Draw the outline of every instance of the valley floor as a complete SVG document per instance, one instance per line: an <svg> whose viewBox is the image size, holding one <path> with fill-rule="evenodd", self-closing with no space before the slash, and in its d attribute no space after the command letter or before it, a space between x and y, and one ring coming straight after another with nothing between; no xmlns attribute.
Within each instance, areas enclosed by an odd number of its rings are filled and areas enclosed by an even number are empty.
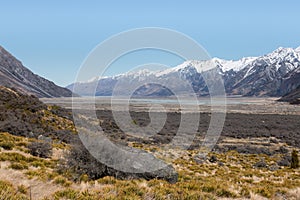
<svg viewBox="0 0 300 200"><path fill-rule="evenodd" d="M300 115L300 106L295 105L291 105L288 103L275 101L279 98L275 98L235 97L226 97L226 112L229 113L261 114L273 114L296 115ZM90 110L94 108L95 102L97 106L97 110L111 110L111 101L109 97L96 97L95 99L91 97L81 97L79 98L74 98L72 101L72 98L41 98L40 100L47 104L54 104L70 109L74 108L77 109L83 109ZM177 111L180 109L180 105L174 103L174 99L131 99L131 111L144 111L151 105L161 104L165 106L167 112ZM186 99L183 103L187 103L187 111L192 112L198 109L202 112L211 112L210 99L205 97L203 98L199 98L197 102L190 99ZM126 100L121 97L115 101L114 109L118 110L123 107L126 102ZM225 109L217 104L214 104L215 108L222 111ZM219 99L223 103L223 99Z"/></svg>

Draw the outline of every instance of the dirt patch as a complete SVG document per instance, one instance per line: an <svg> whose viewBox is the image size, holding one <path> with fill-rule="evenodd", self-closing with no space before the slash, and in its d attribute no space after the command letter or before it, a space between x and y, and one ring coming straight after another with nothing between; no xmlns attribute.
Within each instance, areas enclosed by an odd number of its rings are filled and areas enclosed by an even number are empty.
<svg viewBox="0 0 300 200"><path fill-rule="evenodd" d="M22 171L19 171L7 168L9 164L10 163L1 162L0 175L0 179L8 181L14 185L14 186L18 186L23 185L29 190L29 194L31 189L31 195L32 199L37 200L42 199L52 194L60 189L60 187L49 182L43 182L36 179L29 179L24 175ZM27 195L30 196L30 194Z"/></svg>

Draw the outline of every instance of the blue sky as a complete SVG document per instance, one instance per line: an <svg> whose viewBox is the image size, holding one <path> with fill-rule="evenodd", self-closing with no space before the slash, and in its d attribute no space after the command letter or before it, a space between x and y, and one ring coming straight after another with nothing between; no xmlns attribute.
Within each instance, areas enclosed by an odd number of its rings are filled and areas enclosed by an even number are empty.
<svg viewBox="0 0 300 200"><path fill-rule="evenodd" d="M18 58L32 71L53 81L61 86L65 86L75 80L77 72L81 64L91 50L98 44L109 37L123 31L130 29L146 27L159 27L173 29L189 36L194 39L206 49L211 56L227 59L238 59L245 56L256 56L266 54L281 46L294 48L300 46L300 1L295 0L277 1L260 1L256 0L246 1L221 0L193 1L160 1L156 0L146 1L117 1L113 0L107 1L60 1L56 0L48 1L35 1L31 0L23 1L11 0L0 2L0 17L1 21L0 38L0 44ZM120 62L108 73L115 74L125 72L134 65L152 61L169 65L177 65L181 60L167 56L158 56L154 53L148 52L142 59L140 55L135 59L126 59L125 63Z"/></svg>

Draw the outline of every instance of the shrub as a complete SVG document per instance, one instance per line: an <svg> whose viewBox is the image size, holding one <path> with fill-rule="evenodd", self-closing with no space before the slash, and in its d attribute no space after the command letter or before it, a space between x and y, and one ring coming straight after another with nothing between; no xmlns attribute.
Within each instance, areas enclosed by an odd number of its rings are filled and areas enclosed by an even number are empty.
<svg viewBox="0 0 300 200"><path fill-rule="evenodd" d="M251 196L249 189L247 187L243 187L240 192L240 195L247 198L250 198Z"/></svg>
<svg viewBox="0 0 300 200"><path fill-rule="evenodd" d="M266 164L265 159L262 158L260 161L254 164L254 167L259 168L266 168L267 166L267 162Z"/></svg>
<svg viewBox="0 0 300 200"><path fill-rule="evenodd" d="M210 162L213 163L217 162L218 161L216 156L214 155L212 155L209 159Z"/></svg>
<svg viewBox="0 0 300 200"><path fill-rule="evenodd" d="M98 183L103 184L115 184L116 183L116 179L113 177L107 176L105 177L104 177L98 180Z"/></svg>
<svg viewBox="0 0 300 200"><path fill-rule="evenodd" d="M0 143L0 147L1 147L6 150L12 150L14 146L15 145L11 142L2 142Z"/></svg>
<svg viewBox="0 0 300 200"><path fill-rule="evenodd" d="M291 159L290 155L286 154L282 156L284 157L279 161L276 163L280 166L290 166L291 160Z"/></svg>
<svg viewBox="0 0 300 200"><path fill-rule="evenodd" d="M84 182L88 182L89 180L89 178L87 174L84 174L80 176L80 181Z"/></svg>
<svg viewBox="0 0 300 200"><path fill-rule="evenodd" d="M29 144L28 147L29 150L31 155L43 158L47 158L51 157L52 153L52 147L50 143L44 142L33 142Z"/></svg>
<svg viewBox="0 0 300 200"><path fill-rule="evenodd" d="M10 168L17 170L21 170L28 169L28 165L25 163L12 163L10 166Z"/></svg>
<svg viewBox="0 0 300 200"><path fill-rule="evenodd" d="M29 198L24 195L23 192L24 191L16 190L10 182L0 180L0 199L7 200L20 200L20 199L24 200L28 200Z"/></svg>
<svg viewBox="0 0 300 200"><path fill-rule="evenodd" d="M64 173L69 172L70 176L73 180L80 181L80 177L82 174L86 174L90 180L96 180L105 176L113 176L119 179L138 179L143 178L149 180L155 178L162 179L166 180L171 183L175 183L178 178L178 174L171 165L168 165L164 168L151 172L138 173L130 172L125 172L117 170L107 165L102 163L92 156L90 153L81 142L82 141L77 141L77 144L74 144L71 149L66 155L65 158L61 164L61 172Z"/></svg>
<svg viewBox="0 0 300 200"><path fill-rule="evenodd" d="M25 172L25 176L26 174L28 178L31 179L35 177L37 177L41 180L46 180L48 178L47 175L44 170L38 169L40 170L29 170Z"/></svg>
<svg viewBox="0 0 300 200"><path fill-rule="evenodd" d="M25 156L18 153L12 152L14 153L8 152L10 153L6 152L8 153L1 153L0 156L0 161L5 161L18 162L25 161L25 162L29 160L25 157Z"/></svg>
<svg viewBox="0 0 300 200"><path fill-rule="evenodd" d="M80 195L80 192L76 191L72 189L65 189L67 190L57 191L54 195L54 199L64 199L62 198L69 199L78 199Z"/></svg>
<svg viewBox="0 0 300 200"><path fill-rule="evenodd" d="M215 192L217 189L216 185L210 184L202 186L202 191L205 192L212 193L210 192Z"/></svg>
<svg viewBox="0 0 300 200"><path fill-rule="evenodd" d="M25 196L28 192L28 188L24 185L20 185L17 187L17 191L21 193L21 194L25 194Z"/></svg>
<svg viewBox="0 0 300 200"><path fill-rule="evenodd" d="M291 160L291 168L295 169L298 168L299 168L299 160L298 155L296 150L294 150L292 151Z"/></svg>
<svg viewBox="0 0 300 200"><path fill-rule="evenodd" d="M122 196L128 197L142 197L145 193L144 189L142 188L140 188L134 185L128 185L130 186L118 187L118 194ZM139 199L141 198L137 198Z"/></svg>
<svg viewBox="0 0 300 200"><path fill-rule="evenodd" d="M97 159L95 159L83 145L80 141L78 144L73 145L69 153L66 154L65 159L61 164L61 171L72 171L72 179L80 181L81 177L83 174L87 175L90 179L95 180L100 178L106 175L105 173L107 169L105 165L101 164Z"/></svg>
<svg viewBox="0 0 300 200"><path fill-rule="evenodd" d="M237 195L232 192L224 188L221 188L216 191L216 195L220 197L237 197L235 196Z"/></svg>
<svg viewBox="0 0 300 200"><path fill-rule="evenodd" d="M54 179L54 183L57 184L67 187L71 185L71 182L66 179L66 178L59 176Z"/></svg>
<svg viewBox="0 0 300 200"><path fill-rule="evenodd" d="M272 197L272 191L268 190L270 189L266 187L261 187L257 189L256 188L256 193L257 193L263 196L263 197L270 198Z"/></svg>

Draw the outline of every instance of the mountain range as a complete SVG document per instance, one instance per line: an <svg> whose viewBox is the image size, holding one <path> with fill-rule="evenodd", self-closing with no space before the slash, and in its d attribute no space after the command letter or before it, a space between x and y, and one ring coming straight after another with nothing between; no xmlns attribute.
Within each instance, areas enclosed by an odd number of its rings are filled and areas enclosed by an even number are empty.
<svg viewBox="0 0 300 200"><path fill-rule="evenodd" d="M106 77L96 77L91 80L84 82L76 82L66 87L71 90L75 89L78 94L85 96L109 96L113 94L124 95L151 96L170 96L174 94L186 94L190 92L194 92L198 96L203 96L210 95L205 80L214 80L213 73L217 73L223 78L226 94L229 95L255 96L268 96L279 97L285 95L294 90L300 85L300 47L295 49L291 48L285 48L281 47L270 53L257 57L246 57L239 60L226 60L217 58L213 58L209 60L201 61L193 60L185 62L178 66L159 71L152 71L145 69L138 71L134 71L114 76ZM188 82L191 86L193 91L187 91L182 85L183 82ZM174 81L178 77L184 81ZM95 85L97 86L95 94ZM170 86L170 88L165 86L164 85ZM135 91L132 93L132 88ZM139 86L134 89L133 87Z"/></svg>
<svg viewBox="0 0 300 200"><path fill-rule="evenodd" d="M31 72L28 68L24 67L22 63L2 47L0 45L0 86L10 87L15 89L22 93L32 95L39 97L72 97L72 92L65 88L58 86L52 82Z"/></svg>

